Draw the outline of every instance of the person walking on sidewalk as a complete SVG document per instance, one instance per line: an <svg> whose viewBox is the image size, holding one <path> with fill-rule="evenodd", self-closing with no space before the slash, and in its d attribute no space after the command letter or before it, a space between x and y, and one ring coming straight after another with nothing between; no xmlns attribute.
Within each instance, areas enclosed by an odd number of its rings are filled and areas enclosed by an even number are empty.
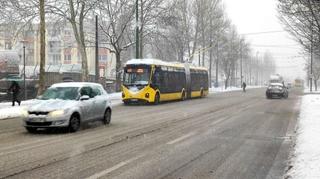
<svg viewBox="0 0 320 179"><path fill-rule="evenodd" d="M20 107L21 101L17 98L19 98L20 89L21 89L19 85L16 81L13 81L9 89L9 92L12 92L12 106L15 106L15 102L17 102Z"/></svg>
<svg viewBox="0 0 320 179"><path fill-rule="evenodd" d="M243 92L246 92L246 83L244 81L242 84Z"/></svg>

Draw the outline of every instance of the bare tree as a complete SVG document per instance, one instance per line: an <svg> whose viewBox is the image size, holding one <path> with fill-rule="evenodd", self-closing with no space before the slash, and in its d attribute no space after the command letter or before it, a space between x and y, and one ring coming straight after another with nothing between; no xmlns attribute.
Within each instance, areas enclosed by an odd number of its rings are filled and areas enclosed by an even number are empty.
<svg viewBox="0 0 320 179"><path fill-rule="evenodd" d="M315 50L314 53L320 53L320 13L320 2L316 0L279 0L278 10L280 14L279 18L286 28L307 51L311 51L311 44Z"/></svg>
<svg viewBox="0 0 320 179"><path fill-rule="evenodd" d="M82 81L88 81L89 79L88 61L87 56L86 44L85 21L100 1L98 0L48 0L48 2L46 5L47 11L52 14L59 16L63 20L65 19L69 21L72 27L79 51L81 55L82 69Z"/></svg>
<svg viewBox="0 0 320 179"><path fill-rule="evenodd" d="M40 23L40 69L39 84L38 95L40 95L44 92L45 88L45 71L46 53L45 45L46 43L45 38L46 34L45 19L45 0L38 0L40 1L39 5Z"/></svg>
<svg viewBox="0 0 320 179"><path fill-rule="evenodd" d="M12 43L16 43L19 35L25 30L27 26L40 19L40 24L39 28L40 34L40 67L39 82L38 95L42 94L45 88L45 62L46 60L45 47L45 4L44 0L32 0L28 1L16 0L12 0L1 4L6 13L5 13L0 16L1 20L5 22L5 26L6 25L18 28L12 31L11 35L11 39ZM10 19L13 18L15 19Z"/></svg>
<svg viewBox="0 0 320 179"><path fill-rule="evenodd" d="M116 57L116 91L120 91L122 65L121 56L122 52L134 44L131 40L131 35L132 37L133 32L131 28L135 10L132 2L121 0L107 0L100 4L99 8L100 26L102 33L104 42L112 53L114 53Z"/></svg>

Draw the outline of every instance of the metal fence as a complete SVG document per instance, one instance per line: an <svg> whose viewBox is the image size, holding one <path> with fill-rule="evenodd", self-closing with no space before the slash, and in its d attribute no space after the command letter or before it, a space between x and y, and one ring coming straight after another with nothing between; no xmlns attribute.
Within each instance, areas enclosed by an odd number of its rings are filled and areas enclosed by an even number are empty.
<svg viewBox="0 0 320 179"><path fill-rule="evenodd" d="M46 77L45 84L46 88L50 87L53 84L63 82L65 78L66 79L71 80L75 82L80 82L81 80L81 73L71 72L66 72L62 73L56 72L46 72ZM21 79L18 83L21 88L20 95L20 99L25 99L24 92L26 90L26 99L33 99L37 96L38 86L38 79L26 79L26 88L25 90L24 87L24 83ZM12 82L9 80L3 79L1 80L0 81L0 102L4 102L12 100L11 99L11 93L7 92ZM100 78L99 83L103 85L107 92L113 92L115 88L114 81L115 80L108 80L104 78ZM90 74L88 82L95 82L95 76Z"/></svg>

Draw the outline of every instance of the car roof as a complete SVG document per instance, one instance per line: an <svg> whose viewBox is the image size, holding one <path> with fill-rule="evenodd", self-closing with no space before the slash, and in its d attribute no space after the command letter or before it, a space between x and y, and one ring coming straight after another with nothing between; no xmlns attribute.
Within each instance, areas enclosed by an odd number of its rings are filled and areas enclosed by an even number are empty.
<svg viewBox="0 0 320 179"><path fill-rule="evenodd" d="M57 83L52 85L51 87L77 87L92 86L102 86L101 84L88 82L64 82L62 83Z"/></svg>
<svg viewBox="0 0 320 179"><path fill-rule="evenodd" d="M284 86L282 83L270 83L270 85L271 85Z"/></svg>

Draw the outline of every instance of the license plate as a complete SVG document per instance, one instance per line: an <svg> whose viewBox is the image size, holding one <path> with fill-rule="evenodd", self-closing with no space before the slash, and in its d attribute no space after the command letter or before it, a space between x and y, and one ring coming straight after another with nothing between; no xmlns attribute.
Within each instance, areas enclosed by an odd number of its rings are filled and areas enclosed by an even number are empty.
<svg viewBox="0 0 320 179"><path fill-rule="evenodd" d="M139 100L137 99L131 99L132 102L137 102Z"/></svg>
<svg viewBox="0 0 320 179"><path fill-rule="evenodd" d="M29 121L32 122L45 122L45 118L29 118Z"/></svg>

